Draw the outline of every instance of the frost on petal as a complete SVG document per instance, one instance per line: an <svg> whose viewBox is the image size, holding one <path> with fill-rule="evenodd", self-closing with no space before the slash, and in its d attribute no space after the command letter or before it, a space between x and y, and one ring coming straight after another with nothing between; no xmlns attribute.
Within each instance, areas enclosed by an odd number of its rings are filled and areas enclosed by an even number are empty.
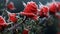
<svg viewBox="0 0 60 34"><path fill-rule="evenodd" d="M32 13L27 13L21 12L22 15L29 17L34 17L34 14Z"/></svg>
<svg viewBox="0 0 60 34"><path fill-rule="evenodd" d="M36 14L37 12L37 6L35 2L29 2L28 4L27 2L26 8L25 6L24 12L28 13L32 13Z"/></svg>
<svg viewBox="0 0 60 34"><path fill-rule="evenodd" d="M1 15L0 18L0 23L6 23L3 17Z"/></svg>
<svg viewBox="0 0 60 34"><path fill-rule="evenodd" d="M38 20L38 16L32 13L28 13L20 12L20 14L28 17L34 20Z"/></svg>
<svg viewBox="0 0 60 34"><path fill-rule="evenodd" d="M6 27L7 25L7 24L5 20L1 15L0 18L0 26L3 27L1 26Z"/></svg>
<svg viewBox="0 0 60 34"><path fill-rule="evenodd" d="M34 2L33 1L27 3L26 7L24 8L23 12L20 12L21 15L23 15L35 20L37 20L37 18L36 18L37 17L37 4ZM36 16L36 17L35 17Z"/></svg>

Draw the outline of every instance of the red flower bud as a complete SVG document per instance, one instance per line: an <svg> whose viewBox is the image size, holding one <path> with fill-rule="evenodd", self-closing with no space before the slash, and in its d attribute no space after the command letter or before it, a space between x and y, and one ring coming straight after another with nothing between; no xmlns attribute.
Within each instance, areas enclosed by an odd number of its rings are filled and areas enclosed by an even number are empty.
<svg viewBox="0 0 60 34"><path fill-rule="evenodd" d="M39 20L36 18L38 17L37 14L37 7L36 3L31 1L32 2L28 2L26 8L25 6L24 12L20 12L21 15L24 15L35 20Z"/></svg>
<svg viewBox="0 0 60 34"><path fill-rule="evenodd" d="M7 8L10 10L14 10L15 9L14 4L15 3L11 2L7 5Z"/></svg>
<svg viewBox="0 0 60 34"><path fill-rule="evenodd" d="M45 17L49 17L47 16L48 12L48 7L43 6L40 10L39 16L42 18Z"/></svg>
<svg viewBox="0 0 60 34"><path fill-rule="evenodd" d="M28 34L29 31L26 29L24 29L22 33L23 34Z"/></svg>
<svg viewBox="0 0 60 34"><path fill-rule="evenodd" d="M52 3L49 7L49 13L51 14L55 14L57 11L57 5L54 3Z"/></svg>
<svg viewBox="0 0 60 34"><path fill-rule="evenodd" d="M16 23L17 21L16 14L15 13L11 13L10 15L9 13L9 20L12 22Z"/></svg>
<svg viewBox="0 0 60 34"><path fill-rule="evenodd" d="M3 26L4 28L8 25L7 24L2 16L0 16L0 28L1 30Z"/></svg>

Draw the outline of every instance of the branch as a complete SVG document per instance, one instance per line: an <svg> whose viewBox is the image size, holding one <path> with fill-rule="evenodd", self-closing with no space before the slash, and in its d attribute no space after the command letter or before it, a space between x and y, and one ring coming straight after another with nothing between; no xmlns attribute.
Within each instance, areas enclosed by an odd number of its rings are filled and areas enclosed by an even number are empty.
<svg viewBox="0 0 60 34"><path fill-rule="evenodd" d="M20 25L24 23L26 22L24 21L28 18L26 18L20 23L15 25L10 28L7 29L9 30L11 30L15 29Z"/></svg>

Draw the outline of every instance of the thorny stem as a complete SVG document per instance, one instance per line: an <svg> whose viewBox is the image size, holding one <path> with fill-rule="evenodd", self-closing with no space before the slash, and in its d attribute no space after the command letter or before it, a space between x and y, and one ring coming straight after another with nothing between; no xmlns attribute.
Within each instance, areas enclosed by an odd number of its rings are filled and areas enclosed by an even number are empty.
<svg viewBox="0 0 60 34"><path fill-rule="evenodd" d="M8 30L12 30L15 29L21 24L25 23L25 20L28 18L26 17L21 23L17 24L16 24L10 28L8 28Z"/></svg>

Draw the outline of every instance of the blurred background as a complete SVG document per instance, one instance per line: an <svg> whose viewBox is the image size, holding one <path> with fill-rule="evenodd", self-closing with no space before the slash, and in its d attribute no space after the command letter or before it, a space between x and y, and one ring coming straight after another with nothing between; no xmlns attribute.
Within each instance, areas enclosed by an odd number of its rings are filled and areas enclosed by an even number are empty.
<svg viewBox="0 0 60 34"><path fill-rule="evenodd" d="M14 13L22 11L24 8L23 4L21 3L23 2L27 3L29 1L33 1L37 3L38 6L39 2L40 2L45 5L47 2L52 2L52 0L9 0L9 2L8 3L12 1L13 2L15 7L16 7L16 10L12 11L9 12L14 12L12 13L16 12ZM5 0L0 0L0 9L4 8ZM60 0L56 0L56 1L60 1Z"/></svg>

